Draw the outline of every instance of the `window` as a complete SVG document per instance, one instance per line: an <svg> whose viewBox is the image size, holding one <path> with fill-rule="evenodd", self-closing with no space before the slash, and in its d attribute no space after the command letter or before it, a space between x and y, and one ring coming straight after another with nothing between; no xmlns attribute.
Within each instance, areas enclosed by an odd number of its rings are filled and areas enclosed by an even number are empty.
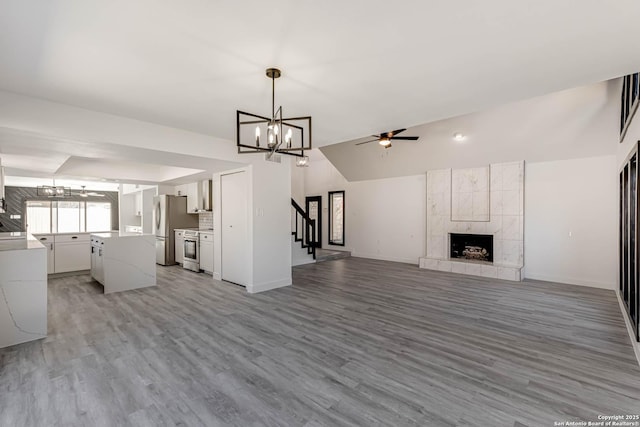
<svg viewBox="0 0 640 427"><path fill-rule="evenodd" d="M640 73L636 73L623 77L623 81L621 97L620 133L621 134L620 141L622 142L623 138L636 110L637 110L640 99Z"/></svg>
<svg viewBox="0 0 640 427"><path fill-rule="evenodd" d="M111 204L102 202L86 202L86 231L92 232L97 231L106 231L111 230Z"/></svg>
<svg viewBox="0 0 640 427"><path fill-rule="evenodd" d="M81 215L80 206L80 202L74 201L57 201L57 232L61 233L74 232L80 232L80 219Z"/></svg>
<svg viewBox="0 0 640 427"><path fill-rule="evenodd" d="M51 206L52 202L46 201L28 201L26 207L27 228L30 233L39 234L37 233L46 234L51 233Z"/></svg>
<svg viewBox="0 0 640 427"><path fill-rule="evenodd" d="M345 229L344 213L345 199L345 192L343 191L328 192L329 198L329 244L343 246L345 245L344 235Z"/></svg>
<svg viewBox="0 0 640 427"><path fill-rule="evenodd" d="M108 231L112 230L111 215L111 203L106 202L73 201L62 200L58 201L26 201L26 221L28 233L38 234Z"/></svg>

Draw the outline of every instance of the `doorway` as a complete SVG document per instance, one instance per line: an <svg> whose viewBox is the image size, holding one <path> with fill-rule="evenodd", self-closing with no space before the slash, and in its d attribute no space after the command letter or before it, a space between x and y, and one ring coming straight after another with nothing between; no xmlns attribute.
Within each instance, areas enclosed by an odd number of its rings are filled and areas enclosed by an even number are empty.
<svg viewBox="0 0 640 427"><path fill-rule="evenodd" d="M321 242L322 230L322 196L308 196L305 200L305 210L310 219L315 220L316 227L315 228L315 243L313 246L317 248L321 248L322 246ZM307 233L307 240L306 244L310 245L310 239Z"/></svg>

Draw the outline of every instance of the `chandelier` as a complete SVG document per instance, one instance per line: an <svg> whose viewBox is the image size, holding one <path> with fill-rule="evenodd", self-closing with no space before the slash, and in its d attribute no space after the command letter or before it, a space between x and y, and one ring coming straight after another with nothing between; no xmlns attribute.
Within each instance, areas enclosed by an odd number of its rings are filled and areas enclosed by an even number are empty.
<svg viewBox="0 0 640 427"><path fill-rule="evenodd" d="M71 196L71 188L62 186L48 186L45 185L37 187L37 196L56 197L67 197Z"/></svg>
<svg viewBox="0 0 640 427"><path fill-rule="evenodd" d="M53 178L52 186L46 185L37 186L37 196L42 197L49 197L62 198L71 196L71 188L55 184L55 178Z"/></svg>
<svg viewBox="0 0 640 427"><path fill-rule="evenodd" d="M276 68L268 68L265 75L272 80L272 112L270 118L237 110L237 145L239 154L258 153L264 152L269 160L276 153L285 154L299 157L296 162L296 166L307 166L309 158L305 154L305 150L310 150L312 146L311 125L311 117L301 117L283 118L282 107L275 108L275 80L281 76L281 71Z"/></svg>

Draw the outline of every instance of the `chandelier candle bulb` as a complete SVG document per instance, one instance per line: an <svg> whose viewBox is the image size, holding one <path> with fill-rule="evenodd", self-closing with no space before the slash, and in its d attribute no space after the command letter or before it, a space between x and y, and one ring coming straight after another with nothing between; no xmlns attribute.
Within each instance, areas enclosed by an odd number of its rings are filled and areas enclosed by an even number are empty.
<svg viewBox="0 0 640 427"><path fill-rule="evenodd" d="M285 140L287 145L287 148L291 148L292 130L290 129L289 128L285 136Z"/></svg>
<svg viewBox="0 0 640 427"><path fill-rule="evenodd" d="M259 147L260 145L260 130L259 126L256 126L255 134L256 140L256 146Z"/></svg>

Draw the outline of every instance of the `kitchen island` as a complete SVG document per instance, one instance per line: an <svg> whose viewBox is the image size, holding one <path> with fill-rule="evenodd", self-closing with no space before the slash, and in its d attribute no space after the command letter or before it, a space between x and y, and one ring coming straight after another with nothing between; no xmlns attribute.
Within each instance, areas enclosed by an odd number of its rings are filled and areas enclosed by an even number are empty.
<svg viewBox="0 0 640 427"><path fill-rule="evenodd" d="M156 254L155 235L126 232L108 232L106 233L95 233L90 235L91 247L91 276L97 281L103 285L105 294L147 287L156 286Z"/></svg>
<svg viewBox="0 0 640 427"><path fill-rule="evenodd" d="M28 233L0 233L0 348L47 337L47 251L44 245Z"/></svg>

